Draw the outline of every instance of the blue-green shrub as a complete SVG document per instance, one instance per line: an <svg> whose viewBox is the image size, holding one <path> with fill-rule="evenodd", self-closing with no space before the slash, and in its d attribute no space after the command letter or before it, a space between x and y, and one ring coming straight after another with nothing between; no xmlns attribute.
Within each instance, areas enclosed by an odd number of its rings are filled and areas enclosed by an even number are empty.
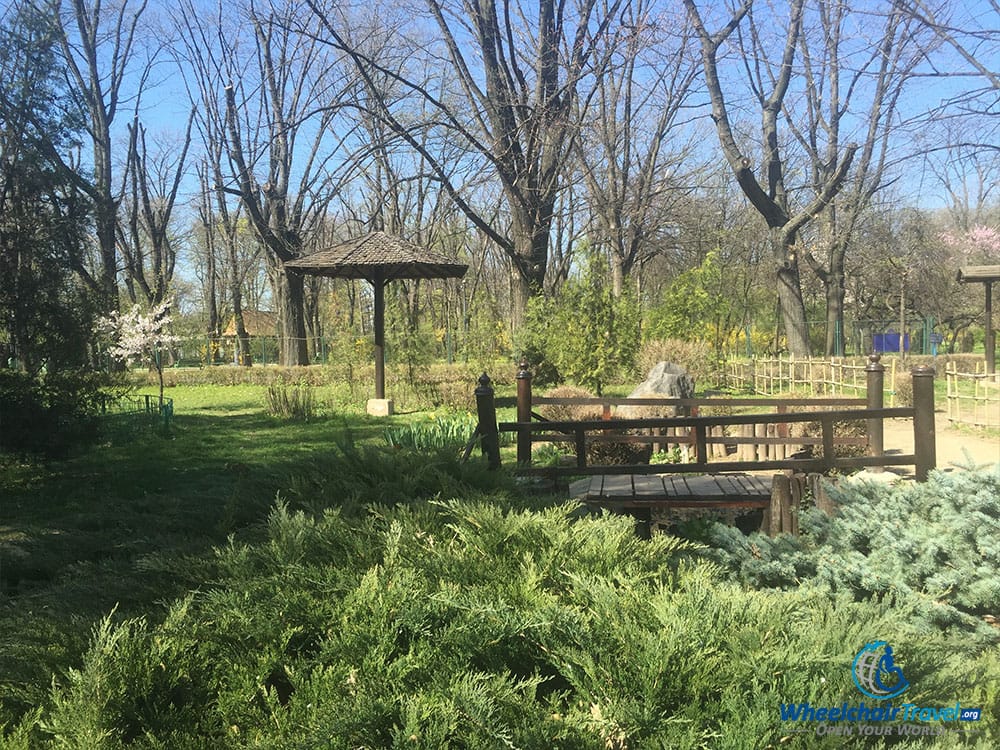
<svg viewBox="0 0 1000 750"><path fill-rule="evenodd" d="M715 559L725 565L739 581L754 588L769 587L788 588L805 584L835 593L846 593L858 599L899 597L919 608L928 622L941 626L960 622L973 629L989 630L981 618L1000 613L1000 475L995 471L964 471L952 474L933 473L926 483L904 483L893 487L871 482L848 482L828 490L840 509L833 518L813 508L803 512L800 521L801 537L780 536L773 539L757 534L746 537L736 530L716 523L709 537Z"/></svg>

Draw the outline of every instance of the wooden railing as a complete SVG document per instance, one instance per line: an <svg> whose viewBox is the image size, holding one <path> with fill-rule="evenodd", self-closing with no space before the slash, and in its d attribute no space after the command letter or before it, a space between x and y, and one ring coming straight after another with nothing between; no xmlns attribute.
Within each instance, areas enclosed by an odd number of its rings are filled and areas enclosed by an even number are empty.
<svg viewBox="0 0 1000 750"><path fill-rule="evenodd" d="M569 476L598 474L711 473L780 470L809 473L868 467L914 465L917 479L922 481L935 466L934 369L927 367L913 367L913 407L887 408L882 404L884 368L874 354L866 367L867 391L865 399L623 399L615 398L571 399L531 398L531 374L524 363L518 375L517 421L497 424L494 391L485 372L476 391L479 425L477 432L491 467L500 467L498 432L514 432L517 437L517 472L527 475ZM592 465L587 462L587 446L603 442L653 444L686 444L694 459L683 463ZM611 417L611 408L617 405L671 407L682 412L679 416L636 419L609 419L573 421L544 421L532 408L539 404L600 405L605 417ZM913 420L914 448L913 454L884 454L883 419L904 418ZM571 443L576 458L572 466L532 466L532 445L543 442ZM775 408L765 413L700 416L701 409L714 406ZM864 419L865 435L860 441L838 438L835 425ZM837 444L864 444L866 456L836 457ZM790 424L819 422L819 434L792 436L788 429ZM814 457L800 448L822 447L822 454ZM784 446L786 451L772 451L768 446ZM789 411L793 407L806 407L806 411Z"/></svg>

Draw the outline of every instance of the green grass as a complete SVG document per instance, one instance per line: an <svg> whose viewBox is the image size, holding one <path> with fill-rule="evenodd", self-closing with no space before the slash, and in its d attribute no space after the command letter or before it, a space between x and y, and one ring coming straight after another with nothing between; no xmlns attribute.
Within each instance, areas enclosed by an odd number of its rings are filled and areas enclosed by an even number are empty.
<svg viewBox="0 0 1000 750"><path fill-rule="evenodd" d="M319 417L307 422L283 421L264 415L264 386L219 386L198 385L169 388L175 411L168 431L120 420L107 426L99 442L64 461L29 461L0 456L0 573L3 596L0 609L0 727L45 698L53 674L74 664L86 646L92 624L114 609L118 618L161 611L162 603L201 583L164 563L204 557L233 534L251 538L279 495L306 495L324 472L336 472L336 463L344 461L344 445L381 445L385 426L405 423L407 416L379 420L354 412L340 413L321 404ZM339 500L326 494L327 503Z"/></svg>

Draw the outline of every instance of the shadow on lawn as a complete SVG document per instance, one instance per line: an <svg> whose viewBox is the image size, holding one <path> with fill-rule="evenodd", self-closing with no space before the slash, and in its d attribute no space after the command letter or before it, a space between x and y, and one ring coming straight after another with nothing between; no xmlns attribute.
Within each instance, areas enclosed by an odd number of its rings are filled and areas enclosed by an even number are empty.
<svg viewBox="0 0 1000 750"><path fill-rule="evenodd" d="M384 425L359 416L340 417L303 423L281 422L259 414L176 416L170 431L116 429L96 445L67 460L44 462L8 462L0 467L5 498L0 536L0 587L9 596L32 591L55 579L69 566L112 559L127 560L167 549L190 555L225 541L228 535L264 518L279 491L289 486L291 478L329 459L329 451L348 434L357 441L373 441Z"/></svg>
<svg viewBox="0 0 1000 750"><path fill-rule="evenodd" d="M255 539L279 492L286 497L293 487L322 487L328 478L343 474L344 445L360 445L384 455L376 446L386 423L356 414L300 423L277 421L260 413L216 414L178 414L168 432L119 426L105 433L100 442L68 459L57 461L26 461L0 456L0 494L3 498L0 526L0 643L0 726L45 701L53 676L77 664L90 638L93 624L112 610L118 618L141 616L156 620L168 601L215 579L213 549L234 535L249 541ZM340 493L325 492L323 501L334 505Z"/></svg>

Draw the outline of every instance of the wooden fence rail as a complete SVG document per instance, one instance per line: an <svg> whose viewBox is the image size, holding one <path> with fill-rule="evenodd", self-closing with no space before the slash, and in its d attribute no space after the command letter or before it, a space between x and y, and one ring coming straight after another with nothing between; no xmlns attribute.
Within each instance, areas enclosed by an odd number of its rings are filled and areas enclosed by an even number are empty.
<svg viewBox="0 0 1000 750"><path fill-rule="evenodd" d="M864 395L868 393L869 387L867 374L869 363L862 363L846 358L832 358L828 359L787 357L789 358L755 358L748 361L742 360L731 361L726 365L728 381L733 387L755 393L766 395L803 391L813 396ZM884 401L890 407L895 406L897 362L893 357L883 377Z"/></svg>
<svg viewBox="0 0 1000 750"><path fill-rule="evenodd" d="M518 472L527 475L565 476L603 474L715 473L772 470L811 472L870 467L913 465L917 479L923 481L935 464L933 367L913 367L913 407L885 408L883 402L885 368L874 354L866 367L866 398L862 399L542 399L531 397L531 375L525 363L518 374L517 421L496 424L496 403L489 377L484 373L476 390L479 425L476 432L492 468L500 467L498 431L516 433ZM686 463L599 465L587 464L587 446L603 442L688 445L695 459ZM640 419L608 419L576 421L544 421L532 409L540 403L568 405L600 405L606 418L615 405L671 407L682 412L677 416ZM914 453L886 456L883 447L883 419L899 417L913 419ZM865 456L837 457L834 450L837 443L835 424L865 420ZM575 455L574 466L532 467L532 445L542 442L572 443ZM711 406L774 406L774 412L700 417L699 410ZM819 422L820 435L790 436L788 425L806 422ZM816 458L801 451L802 446L822 446L822 455ZM864 407L830 410L831 405ZM790 407L811 407L805 411L791 412Z"/></svg>

